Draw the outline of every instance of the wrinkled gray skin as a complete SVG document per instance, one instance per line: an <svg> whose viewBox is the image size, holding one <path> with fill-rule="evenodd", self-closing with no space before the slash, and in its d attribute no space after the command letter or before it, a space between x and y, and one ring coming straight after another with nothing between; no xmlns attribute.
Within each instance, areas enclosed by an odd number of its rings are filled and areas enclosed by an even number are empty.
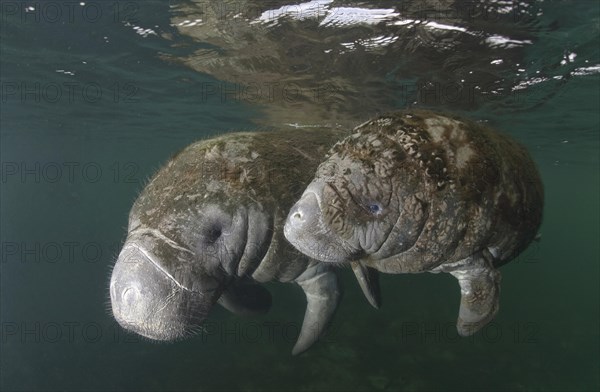
<svg viewBox="0 0 600 392"><path fill-rule="evenodd" d="M300 335L292 353L299 353L311 346L323 333L335 310L341 293L333 266L311 260L297 251L285 241L282 229L287 212L302 192L328 149L344 136L339 131L319 130L232 134L192 144L170 160L152 179L135 202L130 213L127 239L115 265L110 282L110 294L114 316L124 328L149 338L159 340L175 340L197 332L216 301L236 314L253 314L268 311L272 298L267 290L256 284L273 280L298 283L305 292L308 303Z"/></svg>
<svg viewBox="0 0 600 392"><path fill-rule="evenodd" d="M461 301L457 326L458 332L464 336L473 334L493 318L497 312L501 277L497 267L509 261L522 252L535 237L542 219L543 189L539 174L525 149L506 136L464 119L426 111L405 111L382 116L357 127L352 134L334 146L300 199L290 211L284 229L285 237L304 254L327 263L352 263L366 269L390 273L448 272L458 279L461 290Z"/></svg>

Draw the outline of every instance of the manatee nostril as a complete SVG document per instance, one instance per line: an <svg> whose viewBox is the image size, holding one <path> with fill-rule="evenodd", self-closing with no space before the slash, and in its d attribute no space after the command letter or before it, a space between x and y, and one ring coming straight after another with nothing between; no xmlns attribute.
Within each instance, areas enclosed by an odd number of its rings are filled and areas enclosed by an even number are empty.
<svg viewBox="0 0 600 392"><path fill-rule="evenodd" d="M293 214L292 218L296 220L300 220L301 221L303 216L301 212L298 211Z"/></svg>
<svg viewBox="0 0 600 392"><path fill-rule="evenodd" d="M124 303L128 305L131 305L136 302L138 297L139 291L134 287L127 287L127 288L123 290L122 297Z"/></svg>

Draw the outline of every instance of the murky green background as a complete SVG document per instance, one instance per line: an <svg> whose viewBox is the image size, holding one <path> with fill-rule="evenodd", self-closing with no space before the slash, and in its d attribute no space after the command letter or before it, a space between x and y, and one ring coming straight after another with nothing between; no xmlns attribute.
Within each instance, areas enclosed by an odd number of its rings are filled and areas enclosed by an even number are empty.
<svg viewBox="0 0 600 392"><path fill-rule="evenodd" d="M379 312L368 307L349 271L344 271L345 295L328 336L305 354L293 358L290 353L305 309L301 289L289 284L269 283L274 299L272 311L261 317L244 320L216 308L202 336L172 344L155 344L124 333L111 318L107 292L110 270L124 238L129 208L148 177L173 153L195 140L221 132L254 129L253 120L261 116L260 109L246 103L205 96L198 87L215 79L159 58L158 53L177 54L178 48L156 36L144 36L112 19L113 2L103 2L104 16L95 24L78 19L56 22L24 18L3 7L1 37L1 240L2 244L0 390L64 390L68 391L197 390L596 390L600 387L599 260L599 72L570 76L558 85L541 85L517 97L521 100L501 111L488 105L465 113L511 134L528 147L539 166L545 186L546 206L541 240L503 269L501 309L495 321L472 338L458 338L454 326L459 299L458 285L450 275L383 275L384 306ZM599 13L596 1L551 2L547 14L557 14L558 27L543 32L527 54L532 58L555 58L576 51L580 67L599 67ZM141 26L169 29L169 4L150 0L136 7ZM14 2L19 9L33 3Z"/></svg>

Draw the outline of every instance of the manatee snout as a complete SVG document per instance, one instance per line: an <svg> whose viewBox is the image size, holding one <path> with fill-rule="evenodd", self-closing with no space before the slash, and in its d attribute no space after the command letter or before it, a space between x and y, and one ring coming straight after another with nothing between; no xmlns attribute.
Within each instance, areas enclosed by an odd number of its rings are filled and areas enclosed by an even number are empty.
<svg viewBox="0 0 600 392"><path fill-rule="evenodd" d="M323 216L321 203L324 184L312 183L307 189L302 196L289 211L284 227L284 235L291 244L308 256L323 262L333 262L331 263L343 262L353 258L356 252L351 249L345 244L327 228L323 221ZM314 240L318 237L318 241Z"/></svg>
<svg viewBox="0 0 600 392"><path fill-rule="evenodd" d="M208 314L208 310L213 301L209 293L193 292L183 287L173 278L164 271L152 260L152 256L142 248L134 244L126 244L118 258L113 270L110 283L110 293L113 316L123 328L154 340L168 341L177 339L192 332L199 327Z"/></svg>
<svg viewBox="0 0 600 392"><path fill-rule="evenodd" d="M318 219L320 210L318 200L316 194L311 191L304 193L300 200L293 206L289 212L284 228L284 234L289 241L291 237L309 230L313 230L321 225ZM298 235L299 238L302 235Z"/></svg>

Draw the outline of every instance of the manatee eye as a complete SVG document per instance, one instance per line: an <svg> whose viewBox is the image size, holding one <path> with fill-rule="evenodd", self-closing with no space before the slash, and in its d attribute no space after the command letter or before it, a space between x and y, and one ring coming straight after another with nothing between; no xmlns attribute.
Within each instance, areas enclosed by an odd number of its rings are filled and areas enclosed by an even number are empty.
<svg viewBox="0 0 600 392"><path fill-rule="evenodd" d="M208 242L213 243L222 235L222 231L220 227L214 226L209 230L207 234L207 238Z"/></svg>
<svg viewBox="0 0 600 392"><path fill-rule="evenodd" d="M382 208L379 204L373 203L367 205L367 209L371 214L376 215L380 214L382 212Z"/></svg>

